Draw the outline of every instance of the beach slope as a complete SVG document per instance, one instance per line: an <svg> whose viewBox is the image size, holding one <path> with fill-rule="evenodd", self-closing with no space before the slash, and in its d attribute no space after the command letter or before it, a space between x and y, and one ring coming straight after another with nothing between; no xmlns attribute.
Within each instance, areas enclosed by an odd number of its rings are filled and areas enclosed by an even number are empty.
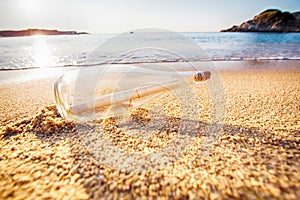
<svg viewBox="0 0 300 200"><path fill-rule="evenodd" d="M281 69L271 69L272 63L262 64L252 61L235 64L244 66L244 70L223 70L221 74L226 100L226 111L223 129L209 148L205 155L201 156L202 146L210 135L205 131L211 124L211 105L210 92L205 83L193 86L200 113L191 123L197 128L181 126L182 116L174 95L167 93L131 113L131 125L118 126L115 119L103 120L94 125L69 121L61 118L54 104L53 93L53 83L56 78L4 84L0 85L1 103L0 156L0 199L135 199L139 198L192 199L300 199L300 193L300 84L300 70L284 68L288 62L295 66L300 66L298 61L283 61L275 63ZM187 132L192 141L176 161L162 168L137 173L126 169L120 170L101 159L101 153L105 152L106 158L129 159L118 157L112 152L104 151L105 145L97 145L97 137L90 139L97 134L103 135L116 147L125 151L144 153L158 151L168 145L173 138L186 135ZM151 108L154 103L164 110L163 120L157 120L155 113ZM136 168L141 167L141 162L150 163L150 160L136 162ZM135 132L135 127L145 127ZM148 136L141 139L141 133ZM230 65L235 62L228 62L224 65ZM195 130L191 134L188 130ZM158 115L163 116L161 111Z"/></svg>

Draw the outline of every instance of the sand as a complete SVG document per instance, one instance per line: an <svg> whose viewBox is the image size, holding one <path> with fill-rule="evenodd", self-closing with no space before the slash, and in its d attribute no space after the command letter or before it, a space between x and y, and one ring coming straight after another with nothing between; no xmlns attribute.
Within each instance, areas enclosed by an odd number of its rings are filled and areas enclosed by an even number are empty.
<svg viewBox="0 0 300 200"><path fill-rule="evenodd" d="M54 104L53 93L53 83L56 77L49 77L37 80L0 84L1 99L0 142L0 199L179 199L300 199L300 78L299 61L284 61L271 63L257 64L233 62L235 66L244 66L248 69L222 70L221 75L225 96L221 97L221 102L225 103L224 124L220 132L211 132L214 105L210 97L210 86L206 84L195 85L188 89L184 88L175 92L182 98L178 101L173 93L166 93L141 107L131 112L128 121L117 118L110 118L91 123L75 122L61 118ZM193 113L195 104L201 114ZM294 67L282 69L286 65L291 65ZM271 67L274 63L277 67Z"/></svg>

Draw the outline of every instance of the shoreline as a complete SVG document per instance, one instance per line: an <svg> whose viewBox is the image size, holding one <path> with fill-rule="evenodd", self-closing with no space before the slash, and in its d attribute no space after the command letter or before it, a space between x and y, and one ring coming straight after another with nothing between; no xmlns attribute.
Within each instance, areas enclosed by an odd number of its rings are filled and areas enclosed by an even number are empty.
<svg viewBox="0 0 300 200"><path fill-rule="evenodd" d="M144 63L133 63L133 65L152 68L154 69L165 68L165 70L172 70L185 71L190 69L193 70L193 67L190 66L193 65L197 68L202 69L210 69L220 71L224 71L247 70L251 69L270 70L300 70L298 66L300 66L300 60L235 60L225 61L207 61L185 62L166 62ZM42 79L44 78L57 77L69 71L79 69L82 67L88 67L89 65L85 65L83 66L75 66L53 67L45 67L37 68L39 67L20 69L8 69L0 70L0 85L6 83L15 83L13 82L19 83L27 81ZM132 65L130 64L126 63L120 65ZM102 64L99 67L107 65L106 64ZM98 65L91 65L93 67Z"/></svg>

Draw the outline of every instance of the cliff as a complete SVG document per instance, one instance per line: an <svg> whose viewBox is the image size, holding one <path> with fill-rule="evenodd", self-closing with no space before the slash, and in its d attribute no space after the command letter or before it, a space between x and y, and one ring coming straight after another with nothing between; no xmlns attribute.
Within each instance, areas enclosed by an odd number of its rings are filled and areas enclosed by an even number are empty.
<svg viewBox="0 0 300 200"><path fill-rule="evenodd" d="M220 31L223 32L300 32L300 12L288 13L290 12L283 12L279 10L275 9L269 9L265 11L254 17L253 19L243 23L241 25L237 26L236 25L228 29L222 30Z"/></svg>
<svg viewBox="0 0 300 200"><path fill-rule="evenodd" d="M14 31L12 30L0 31L0 37L13 37L24 36L41 35L72 35L85 34L89 34L84 32L68 31L62 31L54 30L36 29L28 29L26 30Z"/></svg>

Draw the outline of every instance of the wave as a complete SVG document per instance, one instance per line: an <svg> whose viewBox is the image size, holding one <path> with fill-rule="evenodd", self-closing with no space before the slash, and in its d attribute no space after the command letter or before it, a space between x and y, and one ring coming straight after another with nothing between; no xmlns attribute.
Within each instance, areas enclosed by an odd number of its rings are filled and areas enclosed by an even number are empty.
<svg viewBox="0 0 300 200"><path fill-rule="evenodd" d="M32 67L33 66L27 67L5 67L1 67L0 71L21 70L34 69L47 68L51 68L72 67L85 67L101 65L114 64L133 64L154 63L176 63L180 62L184 63L191 62L206 62L237 61L270 61L274 60L281 61L287 61L285 60L295 61L300 60L300 57L257 57L253 58L249 57L232 57L228 58L220 58L200 59L192 59L188 60L178 59L171 60L173 59L167 59L139 61L131 60L133 61L127 61L129 60L123 61L115 61L111 62L111 61L106 62L94 63L90 63L70 64L53 66L41 67L36 66Z"/></svg>

